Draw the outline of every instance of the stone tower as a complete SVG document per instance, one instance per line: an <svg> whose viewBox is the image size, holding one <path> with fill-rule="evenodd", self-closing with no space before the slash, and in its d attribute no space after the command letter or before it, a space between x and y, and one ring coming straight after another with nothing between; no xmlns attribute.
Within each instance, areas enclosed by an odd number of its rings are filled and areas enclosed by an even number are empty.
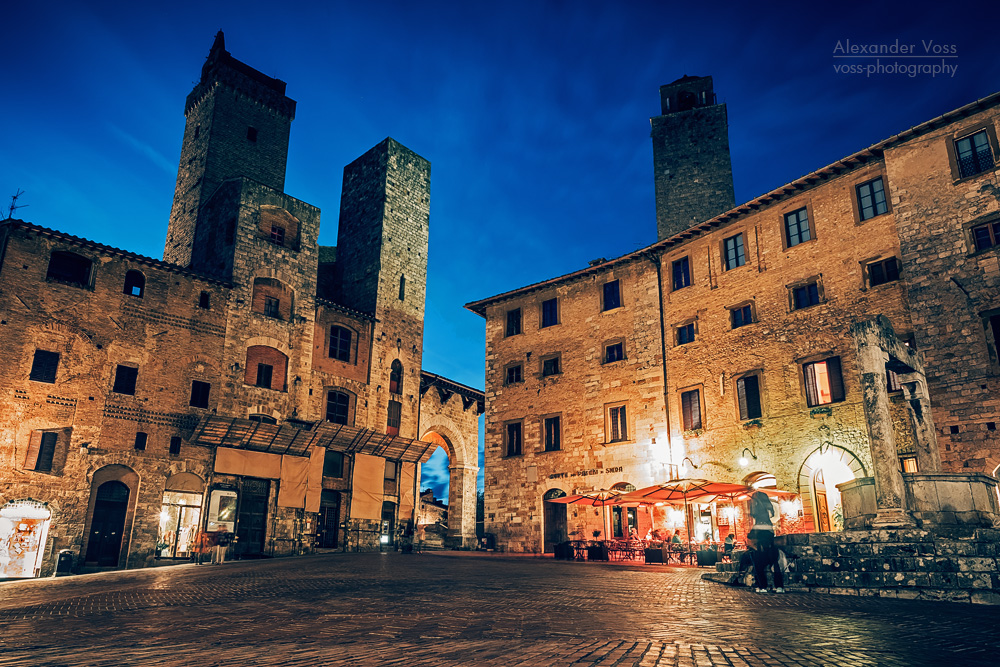
<svg viewBox="0 0 1000 667"><path fill-rule="evenodd" d="M735 203L728 135L726 104L717 104L711 77L685 76L660 88L661 116L651 118L658 239L661 240L734 207Z"/></svg>
<svg viewBox="0 0 1000 667"><path fill-rule="evenodd" d="M422 347L429 227L430 162L388 137L350 164L344 170L336 259L337 302L376 317L370 380L376 405L369 406L373 427L383 430L396 424L400 436L416 438ZM402 367L402 383L393 379L393 362Z"/></svg>
<svg viewBox="0 0 1000 667"><path fill-rule="evenodd" d="M232 57L225 48L224 35L219 31L203 68L199 82L188 96L185 105L186 124L182 144L180 163L164 252L164 260L205 272L219 274L219 268L211 257L228 245L225 240L233 235L226 229L205 229L200 219L204 205L223 182L234 177L246 177L281 193L284 185L290 126L295 110L295 102L284 95L286 83L267 76Z"/></svg>

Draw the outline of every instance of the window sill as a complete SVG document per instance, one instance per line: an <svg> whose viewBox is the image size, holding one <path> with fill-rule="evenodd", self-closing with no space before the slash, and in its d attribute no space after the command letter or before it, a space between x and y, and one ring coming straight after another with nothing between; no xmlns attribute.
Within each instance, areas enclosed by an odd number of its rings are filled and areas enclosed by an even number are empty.
<svg viewBox="0 0 1000 667"><path fill-rule="evenodd" d="M46 276L46 282L50 283L59 284L93 292L94 288L93 286L84 284L78 282L62 280Z"/></svg>
<svg viewBox="0 0 1000 667"><path fill-rule="evenodd" d="M538 450L537 449L536 454L543 454L560 453L564 450L560 449L544 449Z"/></svg>
<svg viewBox="0 0 1000 667"><path fill-rule="evenodd" d="M611 445L624 444L633 443L636 441L627 439L623 439L621 440L614 440L606 441L603 445Z"/></svg>
<svg viewBox="0 0 1000 667"><path fill-rule="evenodd" d="M975 174L971 174L966 176L963 176L953 181L953 185L958 185L986 175L993 175L994 173L1000 165L995 162L993 166Z"/></svg>
<svg viewBox="0 0 1000 667"><path fill-rule="evenodd" d="M856 226L862 226L866 224L870 221L885 216L892 214L892 208L881 214L877 214L862 220L860 217L856 223Z"/></svg>
<svg viewBox="0 0 1000 667"><path fill-rule="evenodd" d="M602 366L625 365L629 358L624 358L612 361L606 361L602 362Z"/></svg>

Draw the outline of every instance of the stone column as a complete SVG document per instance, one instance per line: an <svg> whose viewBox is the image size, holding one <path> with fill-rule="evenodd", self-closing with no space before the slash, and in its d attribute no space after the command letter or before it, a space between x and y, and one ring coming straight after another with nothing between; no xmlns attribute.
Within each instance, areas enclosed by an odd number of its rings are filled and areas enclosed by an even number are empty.
<svg viewBox="0 0 1000 667"><path fill-rule="evenodd" d="M448 534L449 540L453 540L466 547L476 547L476 498L478 466L467 464L453 464L449 466L450 480L450 485L448 517Z"/></svg>
<svg viewBox="0 0 1000 667"><path fill-rule="evenodd" d="M906 507L905 489L899 466L886 383L886 364L888 357L882 342L884 332L876 319L852 324L851 331L857 353L857 365L860 372L863 395L863 404L869 434L873 464L877 512L871 524L875 528L914 526L915 522Z"/></svg>
<svg viewBox="0 0 1000 667"><path fill-rule="evenodd" d="M920 373L915 372L899 376L914 432L918 472L941 472L941 460L934 426L931 414L931 407L925 379Z"/></svg>

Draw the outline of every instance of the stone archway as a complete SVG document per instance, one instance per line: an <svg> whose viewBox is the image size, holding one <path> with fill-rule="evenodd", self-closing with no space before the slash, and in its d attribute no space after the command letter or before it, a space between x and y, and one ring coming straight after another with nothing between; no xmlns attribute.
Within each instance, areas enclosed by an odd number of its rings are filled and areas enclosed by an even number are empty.
<svg viewBox="0 0 1000 667"><path fill-rule="evenodd" d="M139 485L139 476L131 467L112 463L99 469L92 476L86 528L84 536L86 541L82 549L85 565L101 567L122 567L128 560L132 527L135 515Z"/></svg>
<svg viewBox="0 0 1000 667"><path fill-rule="evenodd" d="M424 429L420 440L440 445L449 458L448 538L463 546L471 547L476 545L476 500L478 465L470 464L470 455L469 448L463 438L445 424L439 422L429 428ZM476 460L477 448L471 451L472 461Z"/></svg>
<svg viewBox="0 0 1000 667"><path fill-rule="evenodd" d="M798 490L803 506L803 512L811 525L806 527L812 531L827 531L834 528L833 522L829 520L834 506L830 501L831 496L840 497L835 485L849 479L841 479L849 475L855 479L868 476L863 463L852 451L839 446L825 443L812 451L803 462L798 474Z"/></svg>

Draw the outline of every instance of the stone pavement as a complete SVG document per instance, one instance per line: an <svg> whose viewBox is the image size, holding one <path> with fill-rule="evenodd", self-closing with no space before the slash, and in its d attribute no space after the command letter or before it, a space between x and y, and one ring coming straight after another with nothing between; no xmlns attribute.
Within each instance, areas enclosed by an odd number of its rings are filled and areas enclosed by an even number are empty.
<svg viewBox="0 0 1000 667"><path fill-rule="evenodd" d="M1000 643L1000 607L963 604L794 593L763 595L702 580L696 568L557 561L465 553L439 552L419 554L341 554L199 566L189 565L0 584L0 667L67 666L247 666L390 665L425 666L491 665L627 667L677 666L956 665L996 664Z"/></svg>

